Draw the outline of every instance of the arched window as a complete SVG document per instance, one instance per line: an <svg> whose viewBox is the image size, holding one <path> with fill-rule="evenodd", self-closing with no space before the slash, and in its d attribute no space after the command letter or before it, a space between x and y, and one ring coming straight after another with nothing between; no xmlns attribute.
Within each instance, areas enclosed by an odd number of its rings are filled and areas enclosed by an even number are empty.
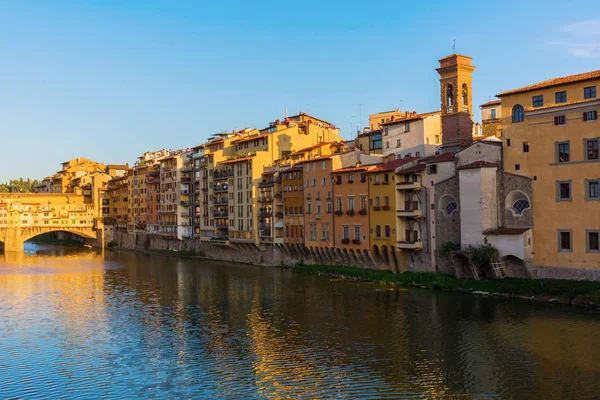
<svg viewBox="0 0 600 400"><path fill-rule="evenodd" d="M458 207L457 202L453 201L452 201L448 203L446 207L446 211L447 215L451 215L453 211L457 209Z"/></svg>
<svg viewBox="0 0 600 400"><path fill-rule="evenodd" d="M526 199L521 199L519 200L518 200L514 203L513 208L517 214L522 215L523 211L526 209L530 208L529 201Z"/></svg>
<svg viewBox="0 0 600 400"><path fill-rule="evenodd" d="M452 107L453 103L453 87L450 83L447 87L446 92L446 104L448 108Z"/></svg>
<svg viewBox="0 0 600 400"><path fill-rule="evenodd" d="M438 203L438 209L441 215L451 215L454 211L458 209L458 204L456 200L452 195L446 194L441 197Z"/></svg>
<svg viewBox="0 0 600 400"><path fill-rule="evenodd" d="M528 196L523 192L519 190L512 190L507 196L505 200L505 208L511 211L514 216L523 216L524 211L531 208L531 204Z"/></svg>
<svg viewBox="0 0 600 400"><path fill-rule="evenodd" d="M518 104L513 107L512 114L512 122L514 123L523 122L524 120L524 110L522 105Z"/></svg>
<svg viewBox="0 0 600 400"><path fill-rule="evenodd" d="M468 104L468 86L465 84L463 84L462 87L462 104L465 106L469 105Z"/></svg>

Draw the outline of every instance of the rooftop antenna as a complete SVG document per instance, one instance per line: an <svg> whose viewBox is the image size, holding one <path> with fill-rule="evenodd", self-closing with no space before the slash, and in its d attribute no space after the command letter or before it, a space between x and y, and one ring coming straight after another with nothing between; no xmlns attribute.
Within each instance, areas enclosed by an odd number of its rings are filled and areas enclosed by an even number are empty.
<svg viewBox="0 0 600 400"><path fill-rule="evenodd" d="M288 109L286 106L285 111L285 119L289 118L288 117Z"/></svg>
<svg viewBox="0 0 600 400"><path fill-rule="evenodd" d="M358 104L359 110L359 126L362 127L362 108L363 104Z"/></svg>
<svg viewBox="0 0 600 400"><path fill-rule="evenodd" d="M453 54L456 54L456 39L453 39Z"/></svg>

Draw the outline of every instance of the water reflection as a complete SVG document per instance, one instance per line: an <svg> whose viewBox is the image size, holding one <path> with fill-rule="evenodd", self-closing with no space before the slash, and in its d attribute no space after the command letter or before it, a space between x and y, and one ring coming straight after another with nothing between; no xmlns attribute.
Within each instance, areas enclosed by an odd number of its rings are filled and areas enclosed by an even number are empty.
<svg viewBox="0 0 600 400"><path fill-rule="evenodd" d="M57 250L49 248L0 258L0 396L54 397L76 393L79 397L260 398L593 398L600 392L600 370L595 340L600 332L600 319L595 312L487 299L462 294L391 289L371 284L341 282L320 277L294 275L287 271L150 256L128 252L109 252L105 255L86 249Z"/></svg>

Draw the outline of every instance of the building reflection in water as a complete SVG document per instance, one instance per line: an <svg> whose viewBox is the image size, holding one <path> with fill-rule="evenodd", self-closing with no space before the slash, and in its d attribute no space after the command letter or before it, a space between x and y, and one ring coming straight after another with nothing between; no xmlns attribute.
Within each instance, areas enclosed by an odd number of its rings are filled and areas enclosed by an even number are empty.
<svg viewBox="0 0 600 400"><path fill-rule="evenodd" d="M0 263L0 321L8 335L0 340L0 351L18 339L20 348L26 345L41 353L39 358L56 366L63 380L86 394L75 377L83 375L107 396L128 393L152 398L168 392L171 397L248 398L410 397L423 398L523 397L570 398L576 389L578 398L593 398L600 390L600 368L594 339L600 334L600 317L590 311L487 299L463 294L400 289L300 275L277 269L151 256L130 252L107 252L106 257L91 251L77 254L5 256ZM21 360L34 369L36 359Z"/></svg>

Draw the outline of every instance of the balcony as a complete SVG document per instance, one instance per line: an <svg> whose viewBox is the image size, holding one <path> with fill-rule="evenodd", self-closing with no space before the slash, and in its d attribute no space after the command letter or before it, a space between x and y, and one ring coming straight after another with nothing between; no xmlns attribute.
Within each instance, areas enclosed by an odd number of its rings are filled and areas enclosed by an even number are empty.
<svg viewBox="0 0 600 400"><path fill-rule="evenodd" d="M228 179L228 178L233 176L233 171L221 171L223 172L218 172L213 174L213 181L218 181Z"/></svg>
<svg viewBox="0 0 600 400"><path fill-rule="evenodd" d="M225 198L215 199L213 203L215 204L213 205L227 205L228 203L228 199L226 196Z"/></svg>
<svg viewBox="0 0 600 400"><path fill-rule="evenodd" d="M350 243L350 239L346 238L345 238L341 240L342 244L348 244Z"/></svg>
<svg viewBox="0 0 600 400"><path fill-rule="evenodd" d="M398 182L396 183L397 187L397 190L421 190L423 185L419 182L407 181L403 181L405 182Z"/></svg>
<svg viewBox="0 0 600 400"><path fill-rule="evenodd" d="M337 210L334 212L336 216L337 214L338 216L343 215L343 211L341 210Z"/></svg>
<svg viewBox="0 0 600 400"><path fill-rule="evenodd" d="M346 214L350 216L354 215L355 214L355 210L354 209L350 209L346 211Z"/></svg>
<svg viewBox="0 0 600 400"><path fill-rule="evenodd" d="M283 196L282 192L280 191L276 193L275 194L275 198L282 198Z"/></svg>
<svg viewBox="0 0 600 400"><path fill-rule="evenodd" d="M322 214L321 212L317 212L316 214L315 212L315 219L317 220L321 220L322 218Z"/></svg>
<svg viewBox="0 0 600 400"><path fill-rule="evenodd" d="M260 224L259 227L260 230L263 231L268 231L268 232L270 236L271 229L271 225L269 224Z"/></svg>
<svg viewBox="0 0 600 400"><path fill-rule="evenodd" d="M219 230L228 230L229 228L227 224L217 224L216 227Z"/></svg>
<svg viewBox="0 0 600 400"><path fill-rule="evenodd" d="M281 218L283 217L283 213L282 212L279 212L275 213L275 215L277 218Z"/></svg>
<svg viewBox="0 0 600 400"><path fill-rule="evenodd" d="M260 219L261 218L271 218L272 216L272 212L270 211L265 211L261 210L258 215Z"/></svg>
<svg viewBox="0 0 600 400"><path fill-rule="evenodd" d="M367 215L368 212L367 209L362 209L357 212L361 215Z"/></svg>
<svg viewBox="0 0 600 400"><path fill-rule="evenodd" d="M423 249L423 242L421 241L398 241L397 243L397 247L401 249L419 250Z"/></svg>
<svg viewBox="0 0 600 400"><path fill-rule="evenodd" d="M402 218L419 218L423 216L422 210L418 209L414 209L414 210L409 209L407 210L397 210L397 217Z"/></svg>
<svg viewBox="0 0 600 400"><path fill-rule="evenodd" d="M274 200L270 197L260 197L258 201L260 202L258 203L272 203L273 201Z"/></svg>
<svg viewBox="0 0 600 400"><path fill-rule="evenodd" d="M181 182L186 183L192 182L191 181L191 177L189 176L182 176L180 180Z"/></svg>
<svg viewBox="0 0 600 400"><path fill-rule="evenodd" d="M213 185L213 191L214 193L218 193L227 192L228 190L228 185L224 184L225 185Z"/></svg>
<svg viewBox="0 0 600 400"><path fill-rule="evenodd" d="M227 218L228 216L228 211L214 211L213 213L213 217L218 218Z"/></svg>
<svg viewBox="0 0 600 400"><path fill-rule="evenodd" d="M274 186L274 182L272 180L270 181L263 181L258 184L258 187L261 188L269 188Z"/></svg>

